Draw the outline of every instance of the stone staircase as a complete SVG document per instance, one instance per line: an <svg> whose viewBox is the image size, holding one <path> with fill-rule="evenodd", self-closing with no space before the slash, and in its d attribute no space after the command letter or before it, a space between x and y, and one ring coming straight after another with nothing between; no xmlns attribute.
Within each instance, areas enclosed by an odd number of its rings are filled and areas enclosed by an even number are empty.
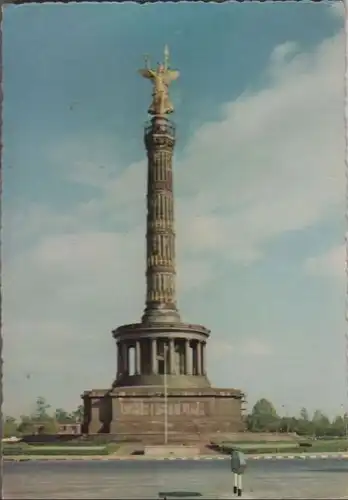
<svg viewBox="0 0 348 500"><path fill-rule="evenodd" d="M141 443L128 443L126 444L121 444L117 451L116 450L114 454L121 457L144 454L145 446ZM212 456L218 456L222 454L214 449L206 442L202 442L200 443L195 443L194 449L195 447L197 450L197 455ZM185 450L185 446L182 446L183 456L186 455ZM193 447L191 443L190 445L186 444L188 449ZM172 448L176 446L172 444ZM178 446L175 447L178 448Z"/></svg>

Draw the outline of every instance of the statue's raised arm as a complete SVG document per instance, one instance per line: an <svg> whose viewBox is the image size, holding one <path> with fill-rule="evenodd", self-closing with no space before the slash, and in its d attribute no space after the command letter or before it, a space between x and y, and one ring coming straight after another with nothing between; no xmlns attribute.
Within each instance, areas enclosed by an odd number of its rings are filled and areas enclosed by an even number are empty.
<svg viewBox="0 0 348 500"><path fill-rule="evenodd" d="M169 85L179 77L179 71L169 69L169 50L166 45L164 53L164 64L159 64L156 70L151 69L148 58L145 59L145 68L139 70L139 74L143 77L151 80L153 85L152 102L148 110L149 114L163 116L173 112L174 108L169 98Z"/></svg>

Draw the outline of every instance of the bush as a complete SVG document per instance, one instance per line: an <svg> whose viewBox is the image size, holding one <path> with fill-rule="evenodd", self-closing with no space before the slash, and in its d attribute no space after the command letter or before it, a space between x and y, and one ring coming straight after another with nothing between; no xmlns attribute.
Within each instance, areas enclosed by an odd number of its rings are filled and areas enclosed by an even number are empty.
<svg viewBox="0 0 348 500"><path fill-rule="evenodd" d="M27 443L27 446L39 447L43 448L48 447L66 448L73 447L81 447L96 446L101 445L100 443L96 443L76 440L73 440L69 441L54 441L52 442L32 441L29 443Z"/></svg>
<svg viewBox="0 0 348 500"><path fill-rule="evenodd" d="M297 447L289 448L283 449L285 448L277 448L273 447L271 448L261 447L263 448L259 448L247 450L245 450L246 455L247 454L275 454L279 453L294 454L299 453L299 448Z"/></svg>
<svg viewBox="0 0 348 500"><path fill-rule="evenodd" d="M312 443L308 442L300 442L299 444L300 448L304 448L308 449L308 448L312 447Z"/></svg>

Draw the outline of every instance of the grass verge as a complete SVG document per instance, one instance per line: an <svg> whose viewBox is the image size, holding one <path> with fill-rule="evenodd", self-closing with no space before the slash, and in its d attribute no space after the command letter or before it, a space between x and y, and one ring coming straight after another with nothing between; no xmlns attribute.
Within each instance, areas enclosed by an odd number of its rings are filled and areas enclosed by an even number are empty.
<svg viewBox="0 0 348 500"><path fill-rule="evenodd" d="M56 446L58 447L48 446L12 445L12 446L3 446L3 456L51 456L92 456L109 455L110 453L107 447L103 446L93 447L68 447Z"/></svg>
<svg viewBox="0 0 348 500"><path fill-rule="evenodd" d="M292 443L278 442L246 443L234 442L236 443L228 442L224 442L216 445L216 449L225 454L230 454L232 450L238 450L248 454L264 454L287 453L291 454L308 453L339 453L348 451L348 440L339 440L321 441L296 442Z"/></svg>

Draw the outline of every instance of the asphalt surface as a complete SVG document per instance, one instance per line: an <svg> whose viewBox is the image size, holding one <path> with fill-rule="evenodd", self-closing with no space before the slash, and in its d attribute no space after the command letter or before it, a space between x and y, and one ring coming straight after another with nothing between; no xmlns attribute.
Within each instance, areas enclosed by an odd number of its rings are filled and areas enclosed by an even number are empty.
<svg viewBox="0 0 348 500"><path fill-rule="evenodd" d="M106 462L89 461L77 462L68 461L60 462L4 462L4 489L5 499L39 499L43 498L62 499L113 499L159 499L159 492L168 493L176 491L198 493L202 499L219 498L223 499L232 498L233 481L229 462L225 460L196 461L186 460L184 461L128 461ZM325 460L276 460L250 461L243 482L243 497L252 499L263 498L293 499L308 498L317 499L348 498L348 460L329 458Z"/></svg>

